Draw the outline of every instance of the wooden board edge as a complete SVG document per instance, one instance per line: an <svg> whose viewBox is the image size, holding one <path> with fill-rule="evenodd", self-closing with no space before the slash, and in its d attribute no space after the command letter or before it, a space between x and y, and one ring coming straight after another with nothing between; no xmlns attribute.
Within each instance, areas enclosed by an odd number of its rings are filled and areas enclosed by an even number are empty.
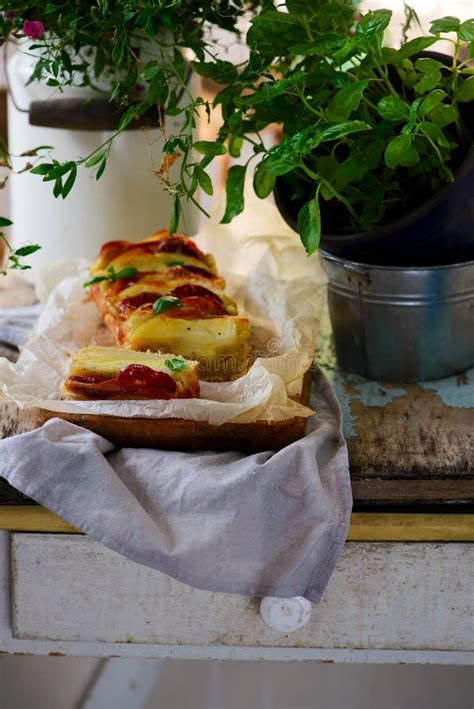
<svg viewBox="0 0 474 709"><path fill-rule="evenodd" d="M357 512L352 514L347 542L474 542L474 514L428 513L385 513ZM59 517L40 506L0 505L0 530L14 532L63 533L77 534L81 532Z"/></svg>

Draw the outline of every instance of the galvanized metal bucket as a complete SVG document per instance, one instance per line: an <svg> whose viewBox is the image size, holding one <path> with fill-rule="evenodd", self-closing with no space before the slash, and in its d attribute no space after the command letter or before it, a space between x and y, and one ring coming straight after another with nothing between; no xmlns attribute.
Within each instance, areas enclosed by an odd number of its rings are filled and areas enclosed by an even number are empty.
<svg viewBox="0 0 474 709"><path fill-rule="evenodd" d="M474 366L474 261L453 265L424 268L413 268L378 266L356 263L321 252L323 264L329 279L328 300L338 362L342 368L370 379L399 382L431 380L455 374Z"/></svg>

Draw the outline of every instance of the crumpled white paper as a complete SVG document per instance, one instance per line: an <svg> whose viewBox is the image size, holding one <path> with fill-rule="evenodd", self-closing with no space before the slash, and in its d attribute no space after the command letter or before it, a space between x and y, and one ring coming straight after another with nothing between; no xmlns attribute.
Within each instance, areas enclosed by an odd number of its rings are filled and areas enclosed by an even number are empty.
<svg viewBox="0 0 474 709"><path fill-rule="evenodd" d="M87 276L85 272L62 281L52 291L33 334L23 347L16 365L0 358L0 390L20 407L35 406L52 411L138 417L191 419L217 425L232 421L241 423L259 420L276 421L298 416L309 417L313 411L289 398L300 393L303 374L311 365L319 331L319 316L324 305L326 278L317 256L307 257L296 234L287 226L272 203L259 200L248 192L246 211L227 226L210 220L196 238L197 243L215 256L219 272L226 278L226 292L238 302L239 312L250 317L255 360L246 375L233 382L219 383L201 382L201 398L184 400L110 401L62 401L59 394L62 381L68 372L72 355L82 347L93 344L100 335L100 319L95 305L86 299L83 283Z"/></svg>

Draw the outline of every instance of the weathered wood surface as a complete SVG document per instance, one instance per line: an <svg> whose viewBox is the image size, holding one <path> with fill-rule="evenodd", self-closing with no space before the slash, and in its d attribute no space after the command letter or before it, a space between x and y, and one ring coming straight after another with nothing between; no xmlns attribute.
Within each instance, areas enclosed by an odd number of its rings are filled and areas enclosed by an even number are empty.
<svg viewBox="0 0 474 709"><path fill-rule="evenodd" d="M472 646L472 632L466 620L472 607L472 573L468 558L474 554L473 545L348 543L320 604L314 607L310 622L299 631L285 635L272 631L263 624L259 616L257 599L204 591L184 585L165 575L130 561L87 538L62 535L14 534L12 544L13 636L19 638L98 642L309 648L343 648L469 651Z"/></svg>
<svg viewBox="0 0 474 709"><path fill-rule="evenodd" d="M316 359L335 389L344 412L344 431L348 446L354 494L357 501L373 504L407 504L472 503L474 499L474 370L442 380L415 384L390 384L366 380L361 377L340 370L336 364L328 320L323 321L321 343Z"/></svg>
<svg viewBox="0 0 474 709"><path fill-rule="evenodd" d="M407 506L474 503L474 370L437 382L401 385L372 382L341 371L336 365L328 322L327 318L323 322L321 344L317 354L317 361L335 388L344 413L344 429L349 451L352 485L355 505L400 505ZM17 412L16 406L0 401L0 438L31 430L36 412ZM0 477L0 504L21 504L27 501ZM9 348L2 353L13 355Z"/></svg>

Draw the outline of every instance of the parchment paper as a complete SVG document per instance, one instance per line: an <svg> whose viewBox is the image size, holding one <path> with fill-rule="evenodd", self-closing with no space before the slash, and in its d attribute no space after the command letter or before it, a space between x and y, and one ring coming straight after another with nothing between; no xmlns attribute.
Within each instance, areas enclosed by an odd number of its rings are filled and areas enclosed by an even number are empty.
<svg viewBox="0 0 474 709"><path fill-rule="evenodd" d="M219 272L226 278L226 292L237 301L240 313L250 317L255 360L246 375L233 382L219 383L201 382L201 399L163 401L61 401L59 392L63 378L67 374L73 354L83 347L101 340L100 320L95 304L87 300L83 284L87 277L85 271L61 281L51 293L33 334L23 347L16 365L0 358L0 387L3 394L21 407L36 406L56 412L91 413L121 416L162 418L169 417L192 419L217 425L227 422L247 422L257 420L279 421L295 416L309 417L313 411L289 398L300 392L303 373L311 366L319 329L319 315L324 304L326 278L317 257L307 257L296 234L284 223L273 203L258 200L249 193L245 212L228 225L220 225L214 219L195 237L199 246L215 256Z"/></svg>

